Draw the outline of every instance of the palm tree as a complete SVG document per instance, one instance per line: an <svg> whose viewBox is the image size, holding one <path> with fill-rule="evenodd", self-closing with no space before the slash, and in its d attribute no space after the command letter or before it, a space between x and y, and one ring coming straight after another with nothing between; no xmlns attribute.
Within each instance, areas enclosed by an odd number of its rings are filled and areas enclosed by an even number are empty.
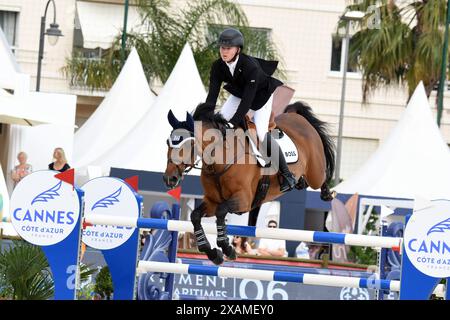
<svg viewBox="0 0 450 320"><path fill-rule="evenodd" d="M202 0L188 1L185 8L176 10L170 6L170 0L138 0L139 9L142 19L142 24L146 31L138 33L130 32L127 36L126 51L130 51L132 47L136 47L148 79L152 80L156 79L164 83L169 76L186 42L190 43L203 82L207 86L211 63L218 58L218 50L215 42L219 33L227 26L237 26L242 32L246 40L246 52L261 58L280 60L270 36L270 30L250 28L245 14L237 3L226 0ZM88 78L88 87L95 89L102 87L107 88L111 86L120 71L120 36L118 36L105 56L101 66L98 62L84 66L80 64L77 55L68 60L64 71L70 78L82 76ZM285 77L283 72L279 72L277 76L283 78Z"/></svg>
<svg viewBox="0 0 450 320"><path fill-rule="evenodd" d="M45 300L52 297L54 288L53 282L46 258L40 247L29 244L23 241L14 241L12 246L8 249L4 250L0 255L0 290L3 296L11 298L14 300Z"/></svg>
<svg viewBox="0 0 450 320"><path fill-rule="evenodd" d="M15 240L9 248L0 253L0 297L9 298L15 300L45 300L53 297L54 291L54 284L46 256L40 247L28 243L24 241ZM80 280L85 281L92 274L96 272L96 269L90 269L88 265L80 265Z"/></svg>
<svg viewBox="0 0 450 320"><path fill-rule="evenodd" d="M407 85L409 98L420 81L423 81L428 98L439 81L442 58L442 51L444 40L444 29L446 18L446 1L438 0L406 1L382 0L362 0L355 4L347 6L346 10L355 10L365 12L370 12L370 6L376 6L380 14L379 24L375 26L370 23L374 15L367 15L359 24L360 30L353 36L349 52L349 61L357 61L358 67L362 70L363 80L363 102L366 103L371 93L381 87ZM339 27L345 26L346 21L340 20Z"/></svg>

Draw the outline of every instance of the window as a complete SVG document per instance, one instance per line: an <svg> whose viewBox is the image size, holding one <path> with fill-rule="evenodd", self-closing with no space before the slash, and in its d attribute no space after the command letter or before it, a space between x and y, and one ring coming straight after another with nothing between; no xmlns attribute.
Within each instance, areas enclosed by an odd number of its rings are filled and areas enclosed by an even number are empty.
<svg viewBox="0 0 450 320"><path fill-rule="evenodd" d="M17 33L18 12L8 11L0 11L0 27L5 35L6 38L8 42L11 47L15 47L16 45L17 38L16 31Z"/></svg>
<svg viewBox="0 0 450 320"><path fill-rule="evenodd" d="M331 64L330 69L332 71L342 72L342 68L344 61L345 39L340 37L333 37L332 40ZM356 63L355 59L351 60L349 56L347 72L357 72ZM350 37L350 48L352 45L352 40Z"/></svg>

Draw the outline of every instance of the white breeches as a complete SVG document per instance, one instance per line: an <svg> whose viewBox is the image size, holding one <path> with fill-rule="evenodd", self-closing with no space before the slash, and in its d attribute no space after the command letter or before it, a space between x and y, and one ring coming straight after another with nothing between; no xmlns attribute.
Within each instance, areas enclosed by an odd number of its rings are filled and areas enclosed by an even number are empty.
<svg viewBox="0 0 450 320"><path fill-rule="evenodd" d="M253 114L253 120L256 126L257 135L261 142L264 141L264 137L268 131L268 126L269 124L273 101L273 93L264 106L259 109L255 111L251 110L247 113L250 117L251 120ZM233 117L242 99L232 95L231 94L222 107L220 112L224 118L228 121Z"/></svg>

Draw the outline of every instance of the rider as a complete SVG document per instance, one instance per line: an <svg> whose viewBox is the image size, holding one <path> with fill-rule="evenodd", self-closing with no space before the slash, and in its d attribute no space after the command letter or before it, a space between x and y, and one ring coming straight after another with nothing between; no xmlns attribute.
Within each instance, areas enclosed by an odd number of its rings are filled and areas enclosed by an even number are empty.
<svg viewBox="0 0 450 320"><path fill-rule="evenodd" d="M250 109L254 110L254 120L258 137L266 146L272 144L274 150L278 149L278 160L279 172L283 178L280 184L280 190L284 192L292 189L296 183L295 176L290 172L283 154L278 144L268 131L269 122L272 109L273 93L277 87L284 84L271 76L278 65L278 61L268 61L249 56L243 53L244 39L240 31L229 27L220 34L218 41L220 48L220 58L213 63L211 69L209 91L206 103L213 113L217 100L222 82L227 83L224 87L230 94L220 111L223 117L230 123L233 128L244 122L244 117Z"/></svg>

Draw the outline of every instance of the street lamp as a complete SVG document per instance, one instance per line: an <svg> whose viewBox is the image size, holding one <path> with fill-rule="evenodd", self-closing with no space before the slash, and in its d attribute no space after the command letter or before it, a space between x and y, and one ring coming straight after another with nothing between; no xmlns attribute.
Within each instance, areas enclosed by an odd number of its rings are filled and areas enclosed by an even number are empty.
<svg viewBox="0 0 450 320"><path fill-rule="evenodd" d="M41 17L40 37L39 48L38 61L37 78L36 87L36 91L40 90L41 66L43 57L44 47L44 36L48 34L48 40L50 45L54 46L57 42L59 37L63 36L60 29L58 24L56 22L56 8L54 0L48 0L45 9L44 16ZM51 23L49 28L45 31L46 17L47 11L50 3L52 3L54 11L53 23Z"/></svg>
<svg viewBox="0 0 450 320"><path fill-rule="evenodd" d="M359 11L347 11L340 19L346 21L345 41L344 58L344 67L342 72L343 76L341 95L340 109L339 120L338 135L337 144L335 178L335 185L338 185L340 181L340 168L342 149L342 134L343 130L344 110L345 101L346 85L348 62L350 37L349 32L351 21L359 21L363 19L366 13Z"/></svg>

